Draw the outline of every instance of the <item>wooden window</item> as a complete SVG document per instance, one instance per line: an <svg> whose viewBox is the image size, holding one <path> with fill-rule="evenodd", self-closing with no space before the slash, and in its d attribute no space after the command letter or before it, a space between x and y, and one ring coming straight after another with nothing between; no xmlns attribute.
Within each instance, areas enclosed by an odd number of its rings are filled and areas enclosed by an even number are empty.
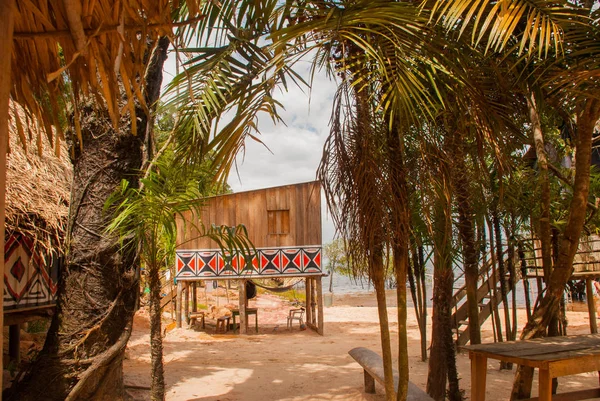
<svg viewBox="0 0 600 401"><path fill-rule="evenodd" d="M289 234L290 230L290 223L289 210L268 210L268 234Z"/></svg>

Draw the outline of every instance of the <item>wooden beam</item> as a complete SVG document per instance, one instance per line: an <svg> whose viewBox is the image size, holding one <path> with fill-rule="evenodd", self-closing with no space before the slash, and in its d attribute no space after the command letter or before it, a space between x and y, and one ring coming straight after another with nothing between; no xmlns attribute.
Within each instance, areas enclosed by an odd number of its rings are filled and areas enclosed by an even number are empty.
<svg viewBox="0 0 600 401"><path fill-rule="evenodd" d="M0 58L0 225L0 258L3 275L4 273L5 218L6 173L6 156L8 140L8 116L10 91L12 86L11 79L11 67L13 48L14 16L15 0L2 0L0 3L0 54L3 54ZM0 328L3 328L3 313L0 316ZM3 297L0 297L0 309L3 311ZM3 355L3 345L0 341L0 355ZM3 368L2 363L2 358L0 358L0 372ZM2 377L0 374L0 388L2 388ZM2 397L0 394L0 401Z"/></svg>
<svg viewBox="0 0 600 401"><path fill-rule="evenodd" d="M8 326L25 323L31 321L43 319L47 319L53 316L55 309L54 305L48 307L42 308L17 312L11 311L11 313L5 313L4 318L4 325Z"/></svg>
<svg viewBox="0 0 600 401"><path fill-rule="evenodd" d="M177 282L176 309L176 327L181 329L182 325L182 301L183 285L182 283L179 279Z"/></svg>
<svg viewBox="0 0 600 401"><path fill-rule="evenodd" d="M86 45L87 47L87 39L81 19L82 15L82 5L80 0L63 0L64 7L66 12L68 25L70 30L73 41L78 52L85 55L87 52Z"/></svg>
<svg viewBox="0 0 600 401"><path fill-rule="evenodd" d="M248 321L246 311L247 294L246 293L246 280L238 280L239 307L240 327L240 334L247 334L248 325L247 323Z"/></svg>
<svg viewBox="0 0 600 401"><path fill-rule="evenodd" d="M316 283L316 292L318 308L317 334L324 335L324 315L323 317L324 311L323 295L322 286L322 276L319 276L315 279Z"/></svg>

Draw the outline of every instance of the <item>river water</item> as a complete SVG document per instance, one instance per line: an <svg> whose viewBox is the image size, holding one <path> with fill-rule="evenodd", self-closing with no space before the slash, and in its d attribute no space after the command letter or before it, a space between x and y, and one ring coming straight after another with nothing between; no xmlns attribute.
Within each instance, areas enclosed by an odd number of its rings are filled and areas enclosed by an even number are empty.
<svg viewBox="0 0 600 401"><path fill-rule="evenodd" d="M334 294L372 293L374 297L374 290L372 284L366 279L356 279L335 273L332 277L324 277L323 284L323 291L328 293L330 286L330 279L332 279L332 288ZM516 289L516 302L518 307L525 307L525 294L523 281L518 281ZM432 292L433 287L432 276L429 272L426 276L426 282L428 306L431 306ZM530 292L530 299L533 306L538 295L538 290L536 280L529 280ZM454 292L464 284L464 278L459 278L454 285ZM408 303L412 304L410 293L407 297ZM512 294L509 294L509 304L512 305ZM410 291L408 285L407 286L407 291Z"/></svg>

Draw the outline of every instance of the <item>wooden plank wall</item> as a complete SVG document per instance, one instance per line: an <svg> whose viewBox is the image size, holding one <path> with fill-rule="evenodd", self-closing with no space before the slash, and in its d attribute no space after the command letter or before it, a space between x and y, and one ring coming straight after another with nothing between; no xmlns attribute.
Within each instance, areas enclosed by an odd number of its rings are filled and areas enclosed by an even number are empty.
<svg viewBox="0 0 600 401"><path fill-rule="evenodd" d="M199 220L190 211L185 214L185 220L178 218L178 250L189 249L214 249L219 247L211 240L199 237L199 231L200 221L208 228L211 224L232 226L240 224L244 224L248 230L249 238L256 248L317 245L321 245L321 206L320 185L318 181L283 186L212 197L204 199Z"/></svg>

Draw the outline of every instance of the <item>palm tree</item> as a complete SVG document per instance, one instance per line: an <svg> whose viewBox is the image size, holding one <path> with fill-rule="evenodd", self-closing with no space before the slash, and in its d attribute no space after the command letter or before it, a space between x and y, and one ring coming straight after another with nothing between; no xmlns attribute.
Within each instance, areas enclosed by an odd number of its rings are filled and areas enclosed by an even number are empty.
<svg viewBox="0 0 600 401"><path fill-rule="evenodd" d="M183 213L190 210L198 215L202 204L197 181L198 169L191 166L185 169L159 159L141 181L140 188L132 188L127 180L122 181L121 188L109 198L105 207L113 212L115 217L107 227L107 231L117 233L121 239L123 246L138 246L141 264L145 267L150 290L149 305L150 312L151 364L151 396L153 401L164 400L165 394L161 318L161 294L160 271L168 260L173 258L176 246L177 234L177 219L183 219ZM252 255L252 247L247 238L245 227L203 227L197 227L199 235L210 237L221 247L224 255ZM251 260L251 256L244 259Z"/></svg>

